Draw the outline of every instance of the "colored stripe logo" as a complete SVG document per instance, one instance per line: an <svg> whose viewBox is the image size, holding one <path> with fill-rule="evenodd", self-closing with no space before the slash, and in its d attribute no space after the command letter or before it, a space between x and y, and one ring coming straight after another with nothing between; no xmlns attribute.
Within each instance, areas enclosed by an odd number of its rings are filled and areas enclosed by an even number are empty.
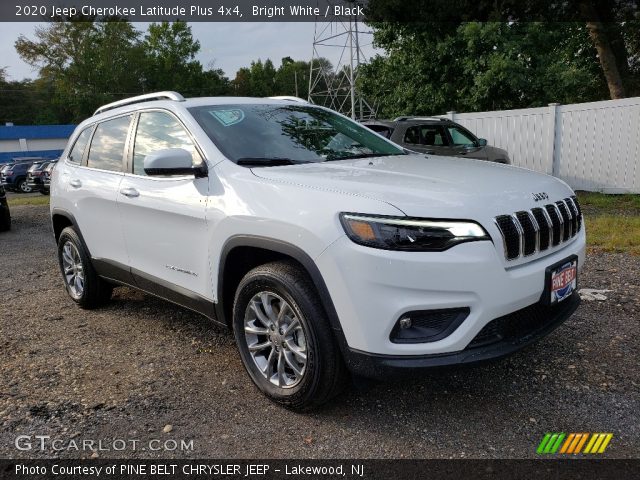
<svg viewBox="0 0 640 480"><path fill-rule="evenodd" d="M538 446L536 454L603 454L614 435L610 433L546 433Z"/></svg>

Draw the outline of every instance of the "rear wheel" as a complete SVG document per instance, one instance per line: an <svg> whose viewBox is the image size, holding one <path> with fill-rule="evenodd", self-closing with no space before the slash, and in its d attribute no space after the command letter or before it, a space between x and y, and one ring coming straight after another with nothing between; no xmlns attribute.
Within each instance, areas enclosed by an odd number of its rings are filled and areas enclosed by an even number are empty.
<svg viewBox="0 0 640 480"><path fill-rule="evenodd" d="M252 380L265 395L280 405L296 410L309 410L324 403L340 392L345 383L347 373L329 323L314 287L305 271L292 262L274 262L254 268L243 278L238 287L234 304L233 329L242 360Z"/></svg>
<svg viewBox="0 0 640 480"><path fill-rule="evenodd" d="M83 308L90 309L101 306L110 300L113 287L98 276L92 266L90 258L79 237L72 227L67 227L61 232L58 242L58 259L64 283L69 296Z"/></svg>

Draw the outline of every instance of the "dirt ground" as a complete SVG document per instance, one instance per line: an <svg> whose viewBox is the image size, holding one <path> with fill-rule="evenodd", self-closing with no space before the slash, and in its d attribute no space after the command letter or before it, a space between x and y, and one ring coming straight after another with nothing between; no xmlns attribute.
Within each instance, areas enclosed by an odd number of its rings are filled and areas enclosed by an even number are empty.
<svg viewBox="0 0 640 480"><path fill-rule="evenodd" d="M231 334L208 323L203 317L128 288L117 288L111 305L98 311L83 311L76 307L63 290L46 206L18 206L13 208L14 230L0 235L0 457L42 458L47 457L156 458L449 458L531 458L545 432L610 432L614 434L605 456L637 458L640 452L640 374L639 365L640 301L640 258L621 254L592 254L580 279L581 287L611 290L606 301L583 302L577 313L550 336L505 360L478 366L431 371L410 382L383 384L359 382L319 412L300 415L272 405L253 387L240 362ZM97 452L72 448L88 439L105 448Z"/></svg>

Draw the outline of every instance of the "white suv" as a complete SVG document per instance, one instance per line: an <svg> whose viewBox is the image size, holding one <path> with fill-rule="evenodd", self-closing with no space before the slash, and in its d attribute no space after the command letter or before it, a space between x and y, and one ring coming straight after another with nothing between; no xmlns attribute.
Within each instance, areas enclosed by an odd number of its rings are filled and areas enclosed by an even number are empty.
<svg viewBox="0 0 640 480"><path fill-rule="evenodd" d="M214 98L185 99L175 92L161 92L106 105L77 127L51 180L51 212L61 270L68 293L83 309L98 306L109 300L114 285L129 285L188 308L233 329L242 361L255 384L270 398L292 409L309 409L336 395L349 373L386 379L427 367L484 360L506 355L545 335L569 317L578 306L577 275L584 260L585 233L579 204L571 189L558 179L519 168L473 160L413 154L340 114L294 99Z"/></svg>

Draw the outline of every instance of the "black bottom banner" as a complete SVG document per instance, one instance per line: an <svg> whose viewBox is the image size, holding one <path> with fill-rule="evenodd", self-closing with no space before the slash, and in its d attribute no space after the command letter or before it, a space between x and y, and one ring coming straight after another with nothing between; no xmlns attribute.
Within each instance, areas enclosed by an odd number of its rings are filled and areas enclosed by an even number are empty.
<svg viewBox="0 0 640 480"><path fill-rule="evenodd" d="M5 479L149 479L187 479L194 480L218 478L223 479L294 479L299 478L318 479L422 479L426 478L459 480L464 479L522 479L535 478L540 480L577 478L582 479L613 479L618 480L640 478L640 460L586 459L554 460L347 460L130 460L83 459L73 460L6 460L0 460L0 478Z"/></svg>

